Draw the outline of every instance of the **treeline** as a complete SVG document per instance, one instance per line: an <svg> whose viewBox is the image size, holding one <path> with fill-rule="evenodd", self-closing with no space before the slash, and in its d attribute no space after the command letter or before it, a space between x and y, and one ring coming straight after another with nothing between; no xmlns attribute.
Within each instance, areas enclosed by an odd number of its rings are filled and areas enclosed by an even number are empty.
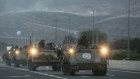
<svg viewBox="0 0 140 79"><path fill-rule="evenodd" d="M128 47L128 39L126 38L122 38L124 39L118 39L113 42L110 47L112 48L110 49L116 50L118 51L114 53L114 51L110 53L113 54L111 53L115 54L111 56L111 59L119 60L126 59L127 58L128 50L127 51ZM130 60L140 60L140 38L131 38L130 40L129 47L130 51L129 56Z"/></svg>
<svg viewBox="0 0 140 79"><path fill-rule="evenodd" d="M114 41L111 46L112 48L112 49L125 50L127 49L128 45L128 39L126 38L122 38L124 39L119 39ZM129 46L130 44L130 50L136 53L140 53L140 38L131 38L130 41Z"/></svg>

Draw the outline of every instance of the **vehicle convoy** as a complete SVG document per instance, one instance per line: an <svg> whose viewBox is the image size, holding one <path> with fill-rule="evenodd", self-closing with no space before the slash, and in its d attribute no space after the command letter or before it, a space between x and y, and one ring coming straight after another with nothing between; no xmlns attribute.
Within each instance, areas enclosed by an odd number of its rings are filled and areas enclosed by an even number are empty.
<svg viewBox="0 0 140 79"><path fill-rule="evenodd" d="M64 57L62 63L62 70L64 74L73 75L75 75L75 72L81 70L92 70L93 74L95 75L99 75L103 76L106 75L107 71L108 57L108 48L104 46L94 45L88 46L87 42L86 44L85 41L82 41L82 44L74 45L70 46L65 50L64 51Z"/></svg>
<svg viewBox="0 0 140 79"><path fill-rule="evenodd" d="M59 71L61 70L61 66L60 63L61 65L62 56L62 52L60 49L59 50L57 45L53 43L49 43L46 45L45 46L45 41L43 40L42 39L39 43L38 47L31 46L29 49L28 56L28 69L34 71L38 68L36 67L43 66L52 66L53 70L55 71Z"/></svg>

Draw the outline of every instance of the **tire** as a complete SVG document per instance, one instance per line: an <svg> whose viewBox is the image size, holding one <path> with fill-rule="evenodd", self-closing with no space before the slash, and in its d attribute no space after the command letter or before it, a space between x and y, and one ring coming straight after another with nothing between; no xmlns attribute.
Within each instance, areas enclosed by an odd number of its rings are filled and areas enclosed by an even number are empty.
<svg viewBox="0 0 140 79"><path fill-rule="evenodd" d="M31 60L28 60L28 69L31 71L36 71L36 67L37 68Z"/></svg>
<svg viewBox="0 0 140 79"><path fill-rule="evenodd" d="M22 66L27 66L27 61L24 61L22 64Z"/></svg>
<svg viewBox="0 0 140 79"><path fill-rule="evenodd" d="M64 75L68 74L66 72L66 68L64 64L62 66L62 71Z"/></svg>
<svg viewBox="0 0 140 79"><path fill-rule="evenodd" d="M5 61L6 66L8 66L8 60Z"/></svg>
<svg viewBox="0 0 140 79"><path fill-rule="evenodd" d="M10 60L6 60L6 64L7 66L11 66L11 61Z"/></svg>
<svg viewBox="0 0 140 79"><path fill-rule="evenodd" d="M73 70L71 69L71 65L69 64L62 64L62 71L64 74L64 75L68 74L66 75L72 75L70 76L75 75L75 70Z"/></svg>
<svg viewBox="0 0 140 79"><path fill-rule="evenodd" d="M59 63L58 65L52 66L54 72L55 71L61 71L61 67Z"/></svg>
<svg viewBox="0 0 140 79"><path fill-rule="evenodd" d="M20 64L18 60L16 60L14 64L14 66L18 68L19 66L20 68Z"/></svg>
<svg viewBox="0 0 140 79"><path fill-rule="evenodd" d="M27 64L25 63L23 64L21 65L23 66L27 66Z"/></svg>
<svg viewBox="0 0 140 79"><path fill-rule="evenodd" d="M99 76L105 76L107 72L107 65L101 65L98 70L92 70L93 74Z"/></svg>
<svg viewBox="0 0 140 79"><path fill-rule="evenodd" d="M57 71L57 67L54 66L52 67L53 71Z"/></svg>
<svg viewBox="0 0 140 79"><path fill-rule="evenodd" d="M52 69L53 67L53 71L61 71L61 67L57 67L53 66Z"/></svg>
<svg viewBox="0 0 140 79"><path fill-rule="evenodd" d="M75 75L75 71L71 70L68 72L68 75L74 76Z"/></svg>

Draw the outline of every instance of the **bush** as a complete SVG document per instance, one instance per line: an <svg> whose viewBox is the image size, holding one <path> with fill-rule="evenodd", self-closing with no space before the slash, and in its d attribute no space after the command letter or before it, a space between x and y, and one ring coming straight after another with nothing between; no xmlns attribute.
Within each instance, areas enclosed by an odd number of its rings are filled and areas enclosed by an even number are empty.
<svg viewBox="0 0 140 79"><path fill-rule="evenodd" d="M127 58L127 56L125 52L121 52L123 53L118 53L113 55L112 58L112 59L117 60L122 60Z"/></svg>
<svg viewBox="0 0 140 79"><path fill-rule="evenodd" d="M128 39L127 38L123 38L121 39L117 39L113 42L111 47L114 49L121 50L126 50L128 45ZM140 53L140 38L131 38L130 41L130 50L131 50L137 53Z"/></svg>
<svg viewBox="0 0 140 79"><path fill-rule="evenodd" d="M111 58L111 59L118 60L122 60L127 58L127 52L121 52L123 53L118 53L113 55ZM140 54L139 54L135 52L130 52L130 60L140 60Z"/></svg>
<svg viewBox="0 0 140 79"><path fill-rule="evenodd" d="M140 54L133 52L135 53L130 53L130 60L140 60Z"/></svg>

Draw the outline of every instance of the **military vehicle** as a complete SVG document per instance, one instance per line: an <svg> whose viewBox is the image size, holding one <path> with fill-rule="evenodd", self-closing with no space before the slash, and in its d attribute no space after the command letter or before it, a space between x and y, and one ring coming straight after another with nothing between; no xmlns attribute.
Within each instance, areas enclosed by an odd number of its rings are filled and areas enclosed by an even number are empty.
<svg viewBox="0 0 140 79"><path fill-rule="evenodd" d="M57 45L53 43L49 43L46 45L45 46L45 41L42 40L39 44L39 46L37 47L33 47L33 46L29 48L28 61L28 69L34 71L38 68L36 67L43 66L52 66L53 70L56 71L60 71L61 69L61 64L60 66L62 58L61 55L62 57L62 52L60 49L59 50Z"/></svg>
<svg viewBox="0 0 140 79"><path fill-rule="evenodd" d="M11 66L12 62L12 55L13 57L12 53L13 54L9 49L8 51L4 53L4 57L3 58L7 66Z"/></svg>
<svg viewBox="0 0 140 79"><path fill-rule="evenodd" d="M13 60L13 55L14 47L12 46L7 46L6 49L7 49L5 53L3 54L3 58L7 66L11 66L11 65L13 61L12 58Z"/></svg>
<svg viewBox="0 0 140 79"><path fill-rule="evenodd" d="M27 65L27 51L24 49L19 49L18 46L7 46L7 51L4 53L3 58L6 63L7 66L11 66L13 63L15 67L19 67L20 65L21 64L25 66Z"/></svg>
<svg viewBox="0 0 140 79"><path fill-rule="evenodd" d="M27 64L27 50L22 48L15 50L14 53L14 58L13 56L14 64L15 67L20 67L20 63L21 64L24 66L28 65Z"/></svg>
<svg viewBox="0 0 140 79"><path fill-rule="evenodd" d="M67 48L64 52L64 57L62 61L62 70L64 74L73 75L75 75L75 72L81 70L92 70L93 74L95 75L99 75L103 76L106 75L107 71L108 57L108 48L103 46L94 45L88 48L84 47L79 47L76 45L71 46L67 47Z"/></svg>

